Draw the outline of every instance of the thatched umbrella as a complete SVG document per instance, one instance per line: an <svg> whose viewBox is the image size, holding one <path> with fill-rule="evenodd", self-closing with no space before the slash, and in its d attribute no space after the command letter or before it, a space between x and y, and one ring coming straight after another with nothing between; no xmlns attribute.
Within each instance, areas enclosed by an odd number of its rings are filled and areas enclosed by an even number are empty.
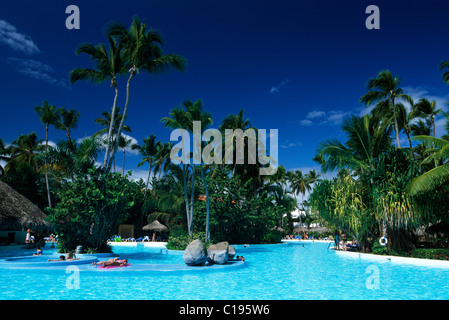
<svg viewBox="0 0 449 320"><path fill-rule="evenodd" d="M156 237L155 232L160 232L168 230L168 228L162 224L157 220L156 220L151 223L151 224L146 225L141 229L144 230L152 230L153 232L153 241L156 241Z"/></svg>
<svg viewBox="0 0 449 320"><path fill-rule="evenodd" d="M0 230L24 230L27 228L33 228L37 229L50 227L50 223L44 220L46 216L35 204L5 183L0 181Z"/></svg>
<svg viewBox="0 0 449 320"><path fill-rule="evenodd" d="M157 232L165 231L169 229L168 228L162 224L157 220L156 220L151 223L151 224L146 225L141 229L144 230L151 230Z"/></svg>

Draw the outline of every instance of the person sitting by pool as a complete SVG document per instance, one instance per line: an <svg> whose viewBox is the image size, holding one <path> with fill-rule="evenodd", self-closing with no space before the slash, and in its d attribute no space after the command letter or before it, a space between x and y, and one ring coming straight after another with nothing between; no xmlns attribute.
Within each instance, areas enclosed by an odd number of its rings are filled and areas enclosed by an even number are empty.
<svg viewBox="0 0 449 320"><path fill-rule="evenodd" d="M37 248L36 251L36 253L32 255L34 256L38 256L43 254L43 251L39 248Z"/></svg>
<svg viewBox="0 0 449 320"><path fill-rule="evenodd" d="M104 269L104 267L113 266L120 266L120 267L124 266L128 263L126 258L121 260L117 258L113 258L106 261L96 262L98 263L94 262L91 264L95 266L101 265Z"/></svg>
<svg viewBox="0 0 449 320"><path fill-rule="evenodd" d="M79 260L79 258L77 258L75 254L70 250L69 250L67 254L66 260Z"/></svg>
<svg viewBox="0 0 449 320"><path fill-rule="evenodd" d="M65 259L66 259L64 255L62 255L58 258L60 259L48 259L47 262L58 261L65 261Z"/></svg>

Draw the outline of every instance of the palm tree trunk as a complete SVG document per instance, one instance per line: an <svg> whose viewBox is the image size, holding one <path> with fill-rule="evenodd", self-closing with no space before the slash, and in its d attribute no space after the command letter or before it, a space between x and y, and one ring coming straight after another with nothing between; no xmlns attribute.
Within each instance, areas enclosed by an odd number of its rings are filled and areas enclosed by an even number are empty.
<svg viewBox="0 0 449 320"><path fill-rule="evenodd" d="M416 161L415 156L413 150L412 143L410 137L410 135L408 131L406 131L406 133L410 146L410 150L414 161L415 159Z"/></svg>
<svg viewBox="0 0 449 320"><path fill-rule="evenodd" d="M191 194L190 209L190 213L192 221L193 222L193 215L194 209L193 211L194 201L194 191L195 173L195 167L192 160L192 179ZM192 225L192 233L193 231L193 224Z"/></svg>
<svg viewBox="0 0 449 320"><path fill-rule="evenodd" d="M111 143L111 138L115 115L116 106L118 95L118 90L116 82L114 85L115 95L112 108L111 114L111 118L107 137L106 144L104 160L103 167L106 171L108 160L109 147Z"/></svg>
<svg viewBox="0 0 449 320"><path fill-rule="evenodd" d="M192 238L192 219L190 214L190 210L188 200L187 182L186 175L186 167L184 163L183 166L183 172L182 170L183 176L184 193L186 210L187 221L187 225L188 231L190 238Z"/></svg>
<svg viewBox="0 0 449 320"><path fill-rule="evenodd" d="M120 137L124 124L125 119L129 104L130 90L129 91L130 85L130 83L136 72L135 65L131 70L130 75L127 82L126 91L126 98L124 110L120 123L120 125L117 133L117 137ZM107 171L109 171L111 164L111 160L115 153L117 149L119 141L119 139L116 139L116 140L110 154L109 165L108 163Z"/></svg>
<svg viewBox="0 0 449 320"><path fill-rule="evenodd" d="M122 176L126 175L125 174L125 146L123 149L123 161Z"/></svg>
<svg viewBox="0 0 449 320"><path fill-rule="evenodd" d="M152 163L150 162L149 174L148 175L147 179L146 188L144 194L144 199L145 197L148 189L149 183L149 181L151 173Z"/></svg>
<svg viewBox="0 0 449 320"><path fill-rule="evenodd" d="M201 165L200 170L201 168L201 173L205 189L206 195L206 213L207 211L206 218L206 228L205 241L206 243L210 241L210 231L209 227L210 221L210 201L209 196L208 187L202 164Z"/></svg>
<svg viewBox="0 0 449 320"><path fill-rule="evenodd" d="M51 196L48 179L47 168L47 163L45 160L45 178L46 184L47 196L48 200L49 208L52 208L51 197ZM48 131L49 127L50 126L46 125L46 146L48 149Z"/></svg>
<svg viewBox="0 0 449 320"><path fill-rule="evenodd" d="M393 100L393 106L394 122L394 127L397 143L398 148L402 148L401 147L399 139L399 135L398 124L396 114L396 107Z"/></svg>

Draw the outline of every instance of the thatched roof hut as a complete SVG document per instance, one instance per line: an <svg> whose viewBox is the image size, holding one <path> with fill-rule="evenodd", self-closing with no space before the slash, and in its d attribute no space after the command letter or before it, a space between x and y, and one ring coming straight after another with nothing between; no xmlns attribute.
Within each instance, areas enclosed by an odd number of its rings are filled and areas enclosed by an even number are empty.
<svg viewBox="0 0 449 320"><path fill-rule="evenodd" d="M50 223L45 220L46 215L34 204L28 199L12 188L7 184L1 181L0 182L0 230L25 230L28 228L40 229L50 227Z"/></svg>
<svg viewBox="0 0 449 320"><path fill-rule="evenodd" d="M151 223L151 224L146 225L141 229L144 230L150 230L158 232L164 231L168 230L168 228L162 224L157 220L156 220Z"/></svg>

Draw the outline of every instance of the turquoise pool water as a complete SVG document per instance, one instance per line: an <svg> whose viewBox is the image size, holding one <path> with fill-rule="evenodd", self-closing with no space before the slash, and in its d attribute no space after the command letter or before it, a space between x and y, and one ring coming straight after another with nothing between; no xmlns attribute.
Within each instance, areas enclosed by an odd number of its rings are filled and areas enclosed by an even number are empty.
<svg viewBox="0 0 449 320"><path fill-rule="evenodd" d="M119 268L109 271L100 271L88 265L80 265L76 273L65 268L23 269L0 268L0 300L19 299L110 300L119 299L123 300L158 299L174 300L183 299L190 300L203 299L256 300L359 299L413 300L418 299L449 299L449 268L436 268L378 261L370 261L343 257L327 250L328 244L315 242L302 245L252 245L247 248L240 245L236 246L237 254L243 255L247 261L237 268L211 268L197 269L193 272L185 271L181 254L161 254L160 249L143 247L114 247L114 252L129 260L134 268ZM167 268L170 272L146 270L144 267L149 265ZM70 277L78 276L78 286L71 285ZM179 271L172 269L182 266ZM44 249L44 253L53 253Z"/></svg>

